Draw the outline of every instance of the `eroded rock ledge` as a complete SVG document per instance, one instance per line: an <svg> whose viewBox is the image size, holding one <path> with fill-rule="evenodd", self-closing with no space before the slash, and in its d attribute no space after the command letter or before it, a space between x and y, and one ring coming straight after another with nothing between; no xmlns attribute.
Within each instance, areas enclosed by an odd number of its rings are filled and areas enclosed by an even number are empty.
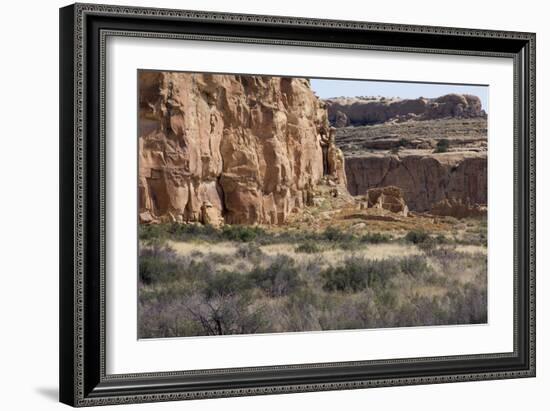
<svg viewBox="0 0 550 411"><path fill-rule="evenodd" d="M327 105L329 121L336 127L356 126L378 124L394 120L399 121L414 120L425 120L445 118L485 118L486 114L482 107L480 99L476 96L465 94L448 94L437 98L397 99L372 97L334 98L325 100Z"/></svg>
<svg viewBox="0 0 550 411"><path fill-rule="evenodd" d="M244 224L279 224L285 222L290 213L302 209L307 203L313 190L324 176L345 188L344 156L335 145L324 104L312 92L308 81L304 79L254 76L220 75L141 71L139 75L139 197L140 219L144 223L162 221Z"/></svg>
<svg viewBox="0 0 550 411"><path fill-rule="evenodd" d="M348 190L353 195L364 195L372 188L394 185L402 189L405 202L412 211L430 211L437 204L444 200L460 201L466 204L487 204L487 158L486 153L464 152L456 153L395 155L378 153L367 153L361 156L347 158L345 163L348 180Z"/></svg>

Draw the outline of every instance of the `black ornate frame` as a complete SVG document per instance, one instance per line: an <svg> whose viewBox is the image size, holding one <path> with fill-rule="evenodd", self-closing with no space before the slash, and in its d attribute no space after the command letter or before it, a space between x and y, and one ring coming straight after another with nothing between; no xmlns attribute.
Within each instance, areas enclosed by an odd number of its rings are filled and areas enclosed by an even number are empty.
<svg viewBox="0 0 550 411"><path fill-rule="evenodd" d="M83 4L76 4L60 9L60 214L60 401L75 406L82 406L342 389L527 377L535 377L535 34L529 33L326 20ZM192 39L322 47L350 48L512 58L514 65L514 352L462 356L364 361L208 370L194 370L126 375L107 375L105 371L105 229L104 98L105 76L105 38L115 36L127 36Z"/></svg>

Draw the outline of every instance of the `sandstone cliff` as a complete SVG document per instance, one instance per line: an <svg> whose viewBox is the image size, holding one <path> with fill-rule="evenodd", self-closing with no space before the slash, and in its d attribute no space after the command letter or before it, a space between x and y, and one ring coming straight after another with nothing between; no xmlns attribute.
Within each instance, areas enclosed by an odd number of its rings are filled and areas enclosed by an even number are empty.
<svg viewBox="0 0 550 411"><path fill-rule="evenodd" d="M170 221L199 221L214 224L222 222L233 224L282 224L291 212L301 210L311 196L311 192L324 176L341 185L345 185L344 158L342 153L335 145L325 106L313 93L307 79L255 76L221 75L142 71L139 75L139 198L140 218L141 222Z"/></svg>
<svg viewBox="0 0 550 411"><path fill-rule="evenodd" d="M376 187L396 186L402 189L405 202L411 210L420 211L430 211L435 205L443 200L459 200L468 204L487 204L487 160L486 153L466 152L462 153L445 153L437 154L429 153L404 155L400 156L389 154L375 153L365 154L361 156L346 158L345 164L348 181L348 190L353 195L362 195L367 193L369 189Z"/></svg>
<svg viewBox="0 0 550 411"><path fill-rule="evenodd" d="M487 204L487 120L483 117L466 119L452 118L420 121L390 122L368 126L336 128L336 143L343 151L346 158L346 170L349 192L353 195L365 195L369 189L393 185L402 189L405 202L412 211L429 211L439 214L448 213L447 199L453 205L463 204L467 207ZM441 150L439 142L446 142L445 148Z"/></svg>
<svg viewBox="0 0 550 411"><path fill-rule="evenodd" d="M481 100L476 96L465 94L449 94L436 98L400 99L376 98L371 97L335 98L325 100L327 105L329 121L336 127L342 127L383 123L392 120L408 120L413 119L424 120L454 117L459 118L467 118L486 117L486 113L482 109Z"/></svg>

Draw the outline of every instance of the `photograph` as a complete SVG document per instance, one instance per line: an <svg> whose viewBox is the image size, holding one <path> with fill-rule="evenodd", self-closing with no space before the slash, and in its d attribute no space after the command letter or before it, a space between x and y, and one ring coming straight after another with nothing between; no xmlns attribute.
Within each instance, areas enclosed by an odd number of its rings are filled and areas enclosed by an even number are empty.
<svg viewBox="0 0 550 411"><path fill-rule="evenodd" d="M280 409L282 402L307 401L306 409L331 409L347 401L385 410L418 404L427 411L448 400L450 390L462 390L450 407L518 409L547 382L537 375L536 266L536 147L536 60L542 57L535 37L546 29L541 13L530 19L531 6L494 14L494 7L481 4L452 11L408 3L369 5L277 4L269 9L251 1L248 8L213 3L203 10L169 0L162 8L143 5L69 4L59 6L59 60L35 82L39 86L59 85L58 116L49 101L29 117L28 102L12 103L13 95L29 100L16 78L36 78L36 65L28 58L26 76L9 75L7 101L21 115L6 141L29 140L20 133L21 125L59 123L59 145L34 132L43 166L38 173L26 167L28 150L7 150L10 181L25 188L27 202L8 188L6 205L13 203L33 226L37 200L55 192L54 180L43 173L57 163L59 196L44 203L59 209L57 227L47 230L23 229L13 213L3 213L19 235L6 238L23 245L24 253L13 261L21 268L33 263L40 282L45 255L59 265L59 281L48 281L56 290L36 286L26 274L11 276L25 280L7 296L29 302L13 291L33 289L37 301L59 296L55 328L33 318L46 315L45 302L24 321L12 315L16 324L38 324L43 328L28 327L28 341L58 329L38 352L59 352L55 372L60 402L74 407L123 405L190 400L218 408L222 398L258 396L247 400L253 409ZM28 233L45 237L31 252ZM19 169L28 173L31 183L22 186ZM345 390L330 404L331 395L318 392ZM58 232L58 253L48 247ZM501 389L521 382L522 389ZM36 96L56 96L50 89Z"/></svg>
<svg viewBox="0 0 550 411"><path fill-rule="evenodd" d="M489 85L432 83L362 79L313 78L241 73L213 73L139 69L137 74L138 218L138 339L374 329L401 327L450 326L488 324L487 277L488 135Z"/></svg>

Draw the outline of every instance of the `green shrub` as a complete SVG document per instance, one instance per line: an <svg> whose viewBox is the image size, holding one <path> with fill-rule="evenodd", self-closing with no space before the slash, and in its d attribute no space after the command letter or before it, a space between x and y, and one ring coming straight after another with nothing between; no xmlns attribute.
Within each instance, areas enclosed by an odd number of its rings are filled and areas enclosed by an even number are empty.
<svg viewBox="0 0 550 411"><path fill-rule="evenodd" d="M369 288L374 288L381 287L385 286L388 281L393 277L399 273L400 269L399 264L399 260L394 258L395 259L386 258L388 259L376 260L369 260L369 264L367 266L368 284Z"/></svg>
<svg viewBox="0 0 550 411"><path fill-rule="evenodd" d="M299 253L303 253L312 254L317 253L321 251L321 249L318 244L312 241L308 241L298 245L295 249L295 251Z"/></svg>
<svg viewBox="0 0 550 411"><path fill-rule="evenodd" d="M322 235L323 238L328 241L333 242L342 242L349 241L353 239L353 235L342 231L338 228L330 226L325 229L325 230Z"/></svg>
<svg viewBox="0 0 550 411"><path fill-rule="evenodd" d="M375 260L369 260L353 257L346 260L342 266L331 267L322 272L321 275L325 282L322 288L327 291L357 292L368 288L372 288L383 287L389 279L399 273L400 269L399 265L396 260L391 259Z"/></svg>
<svg viewBox="0 0 550 411"><path fill-rule="evenodd" d="M417 247L421 250L425 252L426 254L431 255L437 247L437 240L434 238L429 236L426 240L417 244Z"/></svg>
<svg viewBox="0 0 550 411"><path fill-rule="evenodd" d="M197 223L181 224L183 223L170 223L172 224L162 225L165 236L175 241L188 241L192 240L215 241L221 241L219 230L210 225L204 225Z"/></svg>
<svg viewBox="0 0 550 411"><path fill-rule="evenodd" d="M212 276L205 286L204 289L204 294L208 299L233 296L242 294L246 290L250 289L252 285L248 278L244 274L228 271L221 271Z"/></svg>
<svg viewBox="0 0 550 411"><path fill-rule="evenodd" d="M387 234L382 234L377 232L375 233L367 233L361 237L360 241L365 243L376 244L389 242L393 239L392 238L391 236Z"/></svg>
<svg viewBox="0 0 550 411"><path fill-rule="evenodd" d="M430 267L425 256L416 256L410 256L402 258L399 263L402 272L415 278L422 278L431 271Z"/></svg>
<svg viewBox="0 0 550 411"><path fill-rule="evenodd" d="M255 243L247 243L239 245L235 253L238 258L251 259L256 259L260 258L264 254L259 246Z"/></svg>
<svg viewBox="0 0 550 411"><path fill-rule="evenodd" d="M330 292L336 291L349 292L355 292L363 290L367 287L367 279L366 274L358 264L351 264L347 262L344 266L331 267L320 274L325 281L323 289Z"/></svg>
<svg viewBox="0 0 550 411"><path fill-rule="evenodd" d="M249 242L254 241L258 237L265 237L267 233L261 227L238 225L234 225L232 226L224 226L221 233L222 237L226 240L232 241Z"/></svg>
<svg viewBox="0 0 550 411"><path fill-rule="evenodd" d="M450 144L448 139L440 139L437 143L435 151L437 153L443 153L448 151L449 147Z"/></svg>
<svg viewBox="0 0 550 411"><path fill-rule="evenodd" d="M217 253L210 252L205 257L207 261L214 264L218 264L222 265L225 264L229 264L233 262L233 256L229 254Z"/></svg>
<svg viewBox="0 0 550 411"><path fill-rule="evenodd" d="M422 243L426 241L430 238L429 234L425 232L422 230L412 230L407 233L405 237L405 240L414 244L418 244Z"/></svg>
<svg viewBox="0 0 550 411"><path fill-rule="evenodd" d="M139 262L139 266L138 270L140 279L143 283L148 285L158 282L165 282L174 280L178 276L179 268L178 259L174 250L167 246L156 246L140 249Z"/></svg>
<svg viewBox="0 0 550 411"><path fill-rule="evenodd" d="M256 285L271 297L278 297L287 295L291 293L301 286L304 282L300 279L298 270L293 259L284 255L278 255L272 263L266 267L257 267L250 272L249 277Z"/></svg>
<svg viewBox="0 0 550 411"><path fill-rule="evenodd" d="M138 227L139 235L139 239L144 241L148 241L165 238L167 233L165 227L162 225L156 224L152 224L146 225L140 224Z"/></svg>

